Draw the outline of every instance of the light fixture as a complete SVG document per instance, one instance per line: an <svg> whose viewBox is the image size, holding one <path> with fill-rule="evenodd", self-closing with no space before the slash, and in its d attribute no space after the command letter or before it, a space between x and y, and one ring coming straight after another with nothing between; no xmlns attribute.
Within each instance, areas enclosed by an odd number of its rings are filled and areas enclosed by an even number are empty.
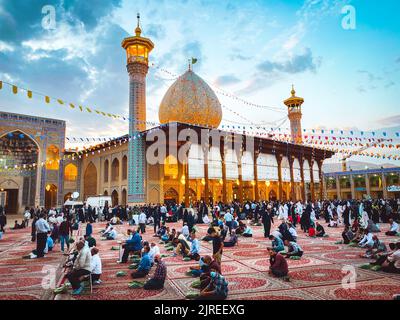
<svg viewBox="0 0 400 320"><path fill-rule="evenodd" d="M47 190L45 191L50 191L51 186L49 185L51 184L47 184L45 189Z"/></svg>
<svg viewBox="0 0 400 320"><path fill-rule="evenodd" d="M201 180L201 184L204 185L205 185L206 181L205 182L205 178L202 178Z"/></svg>
<svg viewBox="0 0 400 320"><path fill-rule="evenodd" d="M270 181L267 180L265 183L268 188L270 185Z"/></svg>

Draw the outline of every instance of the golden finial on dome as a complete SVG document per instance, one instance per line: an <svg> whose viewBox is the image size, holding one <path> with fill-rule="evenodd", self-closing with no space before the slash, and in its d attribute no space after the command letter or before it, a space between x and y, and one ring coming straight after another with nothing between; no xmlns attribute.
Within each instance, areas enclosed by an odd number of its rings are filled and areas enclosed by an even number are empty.
<svg viewBox="0 0 400 320"><path fill-rule="evenodd" d="M135 30L135 33L138 38L141 34L140 21L140 13L137 13L137 26Z"/></svg>
<svg viewBox="0 0 400 320"><path fill-rule="evenodd" d="M292 88L291 93L292 97L294 97L296 92L295 91L294 86L292 83Z"/></svg>

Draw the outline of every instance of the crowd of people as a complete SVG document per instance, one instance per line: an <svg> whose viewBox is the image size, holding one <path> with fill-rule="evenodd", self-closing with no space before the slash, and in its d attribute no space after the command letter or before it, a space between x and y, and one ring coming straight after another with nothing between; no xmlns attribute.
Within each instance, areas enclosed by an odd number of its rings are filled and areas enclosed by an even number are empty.
<svg viewBox="0 0 400 320"><path fill-rule="evenodd" d="M131 274L132 279L148 278L144 285L144 289L161 289L164 285L167 274L167 268L156 241L146 241L141 237L152 227L153 237L163 244L173 256L195 261L199 265L190 269L191 276L199 278L199 292L198 299L225 299L228 294L228 283L221 270L221 266L224 247L240 246L238 237L253 237L253 226L262 226L264 237L272 242L268 249L271 276L278 277L290 281L287 259L301 259L304 253L298 241L298 232L302 232L310 237L325 237L329 235L325 228L343 228L342 236L344 244L355 246L366 250L361 256L374 259L370 266L380 266L383 272L400 273L400 242L386 244L378 238L381 223L389 223L389 230L383 230L387 236L399 236L400 200L342 200L307 202L277 201L218 203L206 205L203 201L186 209L184 204L163 204L131 207L123 206L96 208L89 207L53 209L26 208L22 223L15 222L14 229L31 227L32 241L36 241L36 247L27 258L43 258L59 242L61 251L69 258L65 266L71 268L66 277L71 284L74 294L81 294L83 289L82 281L89 276L94 284L101 284L102 265L99 253L93 233L92 223L105 224L101 236L105 239L112 241L121 239L124 235L118 233L118 225L126 224L130 226L121 244L122 252L117 263L126 264L134 258L135 263L129 266L133 270ZM81 224L85 224L85 234L75 242L71 251L74 231L79 230ZM202 244L205 240L212 243L212 255L202 255ZM197 224L208 225L207 234L201 238ZM1 233L5 232L4 214L0 213L0 221Z"/></svg>

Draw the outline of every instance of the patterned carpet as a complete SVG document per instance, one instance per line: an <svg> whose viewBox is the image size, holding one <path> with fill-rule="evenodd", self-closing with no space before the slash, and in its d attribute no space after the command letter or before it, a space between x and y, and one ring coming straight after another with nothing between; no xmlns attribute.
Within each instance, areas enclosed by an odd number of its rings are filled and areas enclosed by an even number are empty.
<svg viewBox="0 0 400 320"><path fill-rule="evenodd" d="M269 262L266 249L271 242L263 237L262 227L253 226L254 238L239 238L239 245L233 248L224 248L222 270L229 283L229 299L238 300L379 300L391 300L393 294L400 294L400 275L389 274L361 269L360 266L372 261L359 256L364 250L334 243L340 240L342 228L326 228L329 238L308 238L299 230L299 242L305 252L301 260L289 260L290 278L289 282L274 278L268 275ZM118 245L117 241L101 241L99 233L104 227L105 223L96 223L94 227L94 233L103 263L103 284L94 287L92 295L87 289L82 296L73 298L68 294L53 295L52 290L46 287L46 280L49 274L57 279L57 285L63 281L61 265L65 259L59 251L59 244L54 251L41 260L27 260L20 258L29 253L35 246L30 241L29 230L9 231L0 242L0 299L36 299L125 300L149 299L154 300L175 300L184 299L187 292L194 290L189 287L195 279L185 274L189 267L197 264L192 261L186 262L180 257L172 257L170 251L166 251L163 245L159 245L162 254L169 255L164 259L168 268L168 279L163 290L146 291L142 289L129 289L128 284L131 280L129 274L128 264L122 265L116 263L119 252L110 249ZM353 266L355 271L355 289L341 285L348 272L342 270L343 266ZM399 237L388 237L382 232L377 235L387 244L392 241L400 241ZM211 254L211 244L202 241L201 246L202 255ZM159 239L153 237L152 228L148 227L144 239L158 243ZM117 227L120 240L128 228L127 224ZM200 235L205 235L208 226L199 225ZM116 278L117 271L126 271L128 275ZM382 230L387 231L388 225L382 224ZM178 229L181 225L171 224Z"/></svg>

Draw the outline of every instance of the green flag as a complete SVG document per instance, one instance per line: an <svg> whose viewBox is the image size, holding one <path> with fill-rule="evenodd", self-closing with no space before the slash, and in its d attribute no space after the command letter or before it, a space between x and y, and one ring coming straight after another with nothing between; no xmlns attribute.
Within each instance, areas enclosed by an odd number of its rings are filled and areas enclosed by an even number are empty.
<svg viewBox="0 0 400 320"><path fill-rule="evenodd" d="M192 65L193 65L199 60L197 58L192 58Z"/></svg>

